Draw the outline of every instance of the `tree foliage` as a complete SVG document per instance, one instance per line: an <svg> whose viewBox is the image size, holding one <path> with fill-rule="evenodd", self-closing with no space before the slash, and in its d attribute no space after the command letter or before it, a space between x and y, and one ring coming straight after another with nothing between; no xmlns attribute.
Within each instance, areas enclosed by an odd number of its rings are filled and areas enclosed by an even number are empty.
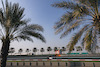
<svg viewBox="0 0 100 67"><path fill-rule="evenodd" d="M47 51L52 51L52 49L53 48L49 47L48 46Z"/></svg>
<svg viewBox="0 0 100 67"><path fill-rule="evenodd" d="M20 54L20 56L23 51L23 49L21 47L18 51Z"/></svg>
<svg viewBox="0 0 100 67"><path fill-rule="evenodd" d="M3 8L0 8L0 39L2 42L1 57L2 58L1 63L1 67L5 67L6 66L6 62L7 58L10 45L11 42L17 40L17 41L26 40L33 42L33 38L35 38L39 39L43 42L46 42L44 37L43 36L40 32L42 32L45 30L42 28L43 27L37 24L29 24L30 19L29 21L29 19L25 19L24 16L25 16L24 11L26 9L21 7L21 5L20 7L18 3L13 3L13 5L10 1L9 3L8 0L6 0L5 4L4 5L3 0L1 0L2 2L2 4Z"/></svg>
<svg viewBox="0 0 100 67"><path fill-rule="evenodd" d="M97 35L100 35L100 0L73 0L69 1L65 1L57 3L52 4L53 7L56 7L66 9L67 11L55 25L54 28L56 31L55 33L57 34L61 32L64 32L62 33L60 38L62 38L69 34L70 33L74 30L78 29L79 28L80 28L79 32L76 33L72 38L68 45L70 46L69 51L72 51L74 47L80 39L82 36L82 43L84 47L85 45L85 49L88 51L92 51L92 53L94 49L95 51L94 47L95 49L95 44L97 43L97 39L98 39ZM83 35L84 32L84 37Z"/></svg>
<svg viewBox="0 0 100 67"><path fill-rule="evenodd" d="M33 48L33 52L37 52L37 48Z"/></svg>
<svg viewBox="0 0 100 67"><path fill-rule="evenodd" d="M54 47L54 51L57 51L59 49L56 47Z"/></svg>

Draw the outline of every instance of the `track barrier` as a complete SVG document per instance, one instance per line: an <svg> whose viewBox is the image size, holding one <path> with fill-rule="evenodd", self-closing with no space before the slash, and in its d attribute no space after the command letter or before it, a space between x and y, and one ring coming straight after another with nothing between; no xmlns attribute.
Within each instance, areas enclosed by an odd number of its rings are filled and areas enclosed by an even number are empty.
<svg viewBox="0 0 100 67"><path fill-rule="evenodd" d="M17 66L22 67L100 67L100 62L7 62L7 67L19 67Z"/></svg>

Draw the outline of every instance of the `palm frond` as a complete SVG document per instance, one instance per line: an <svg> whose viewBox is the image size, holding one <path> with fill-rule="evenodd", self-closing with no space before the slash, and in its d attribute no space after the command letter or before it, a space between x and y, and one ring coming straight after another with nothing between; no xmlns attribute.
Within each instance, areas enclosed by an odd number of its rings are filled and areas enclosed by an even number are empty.
<svg viewBox="0 0 100 67"><path fill-rule="evenodd" d="M82 7L79 10L76 10L72 12L67 13L63 15L59 22L56 23L54 27L56 31L55 33L58 34L59 32L63 31L64 28L68 28L69 26L71 29L72 27L74 28L73 26L77 27L76 26L79 26L78 24L76 24L76 22L80 22L84 20L80 20L81 18L84 17L84 15L88 14L88 11L87 10L85 10L85 8L84 7L82 8ZM72 25L74 25L72 26ZM75 26L75 25L77 25ZM70 30L72 30L70 29ZM87 11L87 12L86 11ZM77 21L76 20L77 20ZM76 21L76 22L75 22ZM70 26L71 26L71 27ZM64 33L65 34L65 33Z"/></svg>
<svg viewBox="0 0 100 67"><path fill-rule="evenodd" d="M82 0L77 0L80 4L86 6L89 10L90 8L91 13L97 15L98 15L98 11L100 4L99 5L100 1L100 0L84 0L86 1Z"/></svg>
<svg viewBox="0 0 100 67"><path fill-rule="evenodd" d="M92 48L97 45L95 45L97 42L96 35L97 35L96 31L92 28L94 27L91 28L87 31L85 35L83 44L84 44L86 50L90 52L91 52L95 49Z"/></svg>
<svg viewBox="0 0 100 67"><path fill-rule="evenodd" d="M80 25L79 21L77 22L76 22L71 26L62 34L60 38L62 38L68 34L70 32L75 29ZM58 30L59 30L59 29L58 28Z"/></svg>
<svg viewBox="0 0 100 67"><path fill-rule="evenodd" d="M15 37L10 40L18 40L16 41L27 40L33 42L33 39L30 37L26 35L19 35Z"/></svg>
<svg viewBox="0 0 100 67"><path fill-rule="evenodd" d="M27 31L23 31L19 34L23 34L25 36L26 35L34 37L43 41L44 42L46 42L44 37L42 36L43 35L38 32Z"/></svg>
<svg viewBox="0 0 100 67"><path fill-rule="evenodd" d="M63 8L67 9L71 9L72 10L71 13L74 9L75 12L73 13L83 14L87 14L88 16L89 12L86 7L75 2L68 2L64 1L60 3L56 3L52 5L55 7Z"/></svg>
<svg viewBox="0 0 100 67"><path fill-rule="evenodd" d="M27 23L31 20L25 19L24 18L25 14L24 13L24 8L21 8L18 3L16 3L12 4L10 1L10 3L6 0L5 7L4 6L5 11L4 12L1 8L0 11L0 22L4 31L3 34L4 32L4 37L8 36L11 40L15 39L13 40L19 40L20 42L19 38L20 39L26 40L33 41L31 37L35 37L43 41L44 42L45 42L45 38L43 37L41 33L38 32L43 32L44 31L42 27L43 26L41 26L37 24L29 24Z"/></svg>
<svg viewBox="0 0 100 67"><path fill-rule="evenodd" d="M43 32L44 31L43 27L37 24L30 24L32 25L28 25L23 28L24 31L28 31L26 30L30 31L28 30L33 31L39 31Z"/></svg>
<svg viewBox="0 0 100 67"><path fill-rule="evenodd" d="M66 8L69 9L74 9L78 7L79 5L72 2L68 2L64 1L63 2L57 3L52 4L53 7L63 8L66 9Z"/></svg>
<svg viewBox="0 0 100 67"><path fill-rule="evenodd" d="M56 31L55 33L57 34L61 32L61 30L62 32L64 28L67 28L71 26L69 25L72 25L75 19L72 13L65 13L67 14L63 15L59 22L56 23L54 27Z"/></svg>
<svg viewBox="0 0 100 67"><path fill-rule="evenodd" d="M94 7L98 5L97 2L98 4L99 0L76 0L77 2L82 4L83 6L83 4L89 6Z"/></svg>
<svg viewBox="0 0 100 67"><path fill-rule="evenodd" d="M86 36L85 34L84 40L86 44L86 45L85 49L89 51L91 51L91 44L93 43L92 38L92 27L88 32L87 30Z"/></svg>
<svg viewBox="0 0 100 67"><path fill-rule="evenodd" d="M90 47L94 47L93 45L96 44L96 34L99 35L96 33L97 34L92 33L95 32L93 31L98 32L100 31L100 22L99 24L100 20L100 7L99 9L100 5L100 0L72 0L74 1L71 1L67 2L69 1L64 1L60 3L56 3L52 5L55 7L67 9L67 13L62 16L59 22L56 23L54 27L56 31L56 35L57 34L64 31L64 33L60 36L63 37L66 35L75 28L77 28L81 24L83 23L87 25L88 23L89 25L89 26L87 30L87 31L91 29L90 27L93 27L95 30L92 31L91 35L94 34L94 36L90 37L90 34L87 33L83 39L82 45L84 46L84 42L88 43L87 44L86 48L87 50L94 49ZM68 44L70 47L69 51L72 51L74 47L74 45L78 42L78 38L79 40L82 34L81 30L80 32L79 32L72 38L72 42L71 40L69 44ZM84 19L80 21L80 24L77 24L76 21L79 20L82 19ZM87 19L87 15L90 19L93 19L91 20ZM85 21L85 22L82 21L86 20ZM87 42L86 39L88 40ZM85 37L87 36L87 38ZM91 41L92 38L92 42ZM90 39L90 43L89 41ZM91 45L92 43L92 46Z"/></svg>
<svg viewBox="0 0 100 67"><path fill-rule="evenodd" d="M3 0L1 0L4 12L5 12L5 8Z"/></svg>
<svg viewBox="0 0 100 67"><path fill-rule="evenodd" d="M54 27L56 31L55 34L57 34L63 31L64 30L66 31L61 35L60 39L61 38L67 35L69 31L70 33L72 29L73 30L80 26L80 24L82 24L81 20L82 21L85 21L89 19L81 19L83 18L77 19L77 22L75 18L75 13L74 15L71 13L67 14L67 12L61 19L60 21L56 23ZM74 19L75 19L75 20L74 21ZM67 30L67 28L68 28L68 29Z"/></svg>
<svg viewBox="0 0 100 67"><path fill-rule="evenodd" d="M44 37L43 37L41 33L38 32L43 32L43 30L42 26L36 24L32 24L30 25L25 25L23 28L16 31L15 32L14 34L13 32L13 37L20 36L21 35L26 36L26 35L30 37L34 37L43 41L44 42L46 42ZM11 36L10 35L10 37L11 37Z"/></svg>
<svg viewBox="0 0 100 67"><path fill-rule="evenodd" d="M62 16L59 22L56 23L54 27L56 29L60 28L62 26L67 26L65 25L71 23L71 22L73 19L72 13L70 12L71 13L67 13Z"/></svg>
<svg viewBox="0 0 100 67"><path fill-rule="evenodd" d="M18 5L20 4L13 4L13 7L11 3L9 4L8 2L8 7L5 8L9 10L5 10L7 11L6 16L7 16L7 20L11 21L10 22L10 25L11 27L16 26L17 28L18 24L20 24L23 20L22 19L24 16L24 8L22 8Z"/></svg>
<svg viewBox="0 0 100 67"><path fill-rule="evenodd" d="M70 47L69 50L70 53L74 48L74 47L78 41L81 37L84 31L86 31L86 30L88 27L88 25L84 26L73 38L72 36L72 39L69 43Z"/></svg>
<svg viewBox="0 0 100 67"><path fill-rule="evenodd" d="M31 25L26 23L26 21L22 21L22 23L18 25L20 25L16 30L16 28L15 26L13 30L12 31L13 36L14 35L18 34L23 31L29 31L40 32L38 31L43 32L44 31L43 27L37 24L31 24Z"/></svg>
<svg viewBox="0 0 100 67"><path fill-rule="evenodd" d="M5 23L5 19L4 14L2 9L0 9L0 23L3 27L4 26L3 23L4 21Z"/></svg>
<svg viewBox="0 0 100 67"><path fill-rule="evenodd" d="M19 32L20 30L21 29L26 26L29 21L30 20L22 20L17 23L11 25L14 25L10 27L9 30L10 35L12 35Z"/></svg>

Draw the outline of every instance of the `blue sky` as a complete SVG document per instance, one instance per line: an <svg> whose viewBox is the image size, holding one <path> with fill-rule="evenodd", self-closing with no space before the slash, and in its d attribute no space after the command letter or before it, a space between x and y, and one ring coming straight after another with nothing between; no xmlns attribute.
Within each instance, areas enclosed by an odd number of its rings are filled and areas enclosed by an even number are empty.
<svg viewBox="0 0 100 67"><path fill-rule="evenodd" d="M56 46L57 47L62 47L67 45L69 40L70 40L71 34L66 37L62 39L60 39L60 33L59 35L55 35L54 31L55 32L53 27L56 22L59 21L60 17L65 13L66 13L66 10L58 8L53 7L50 5L56 2L63 1L67 1L65 0L9 0L9 2L15 3L19 3L20 6L25 8L25 16L26 14L25 18L30 18L31 20L30 24L31 23L34 24L38 24L42 26L43 26L44 30L44 33L42 33L43 35L46 39L46 43L40 42L42 41L35 39L37 38L33 38L34 42L33 43L28 41L23 41L17 42L15 41L11 43L11 47L13 47L17 50L16 51L21 48L25 50L26 48L33 49L35 47L37 47L39 49L43 47L43 48L47 49L48 46L52 47L52 48Z"/></svg>

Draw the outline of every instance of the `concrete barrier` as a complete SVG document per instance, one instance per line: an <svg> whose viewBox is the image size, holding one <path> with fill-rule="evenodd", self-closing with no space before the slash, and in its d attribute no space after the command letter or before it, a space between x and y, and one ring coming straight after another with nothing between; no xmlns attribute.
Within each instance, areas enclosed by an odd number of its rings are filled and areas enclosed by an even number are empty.
<svg viewBox="0 0 100 67"><path fill-rule="evenodd" d="M11 66L11 62L7 62L6 64L7 66Z"/></svg>
<svg viewBox="0 0 100 67"><path fill-rule="evenodd" d="M45 65L43 66L48 67L52 66L51 62L44 62Z"/></svg>
<svg viewBox="0 0 100 67"><path fill-rule="evenodd" d="M59 62L59 67L62 67L60 66L65 67L67 66L67 62Z"/></svg>
<svg viewBox="0 0 100 67"><path fill-rule="evenodd" d="M18 66L18 63L16 62L12 62L12 66L15 67L13 66ZM11 66L11 65L10 64L10 66Z"/></svg>
<svg viewBox="0 0 100 67"><path fill-rule="evenodd" d="M34 66L32 67L37 66L37 62L31 62L31 66Z"/></svg>
<svg viewBox="0 0 100 67"><path fill-rule="evenodd" d="M83 62L85 63L85 67L94 67L93 62Z"/></svg>
<svg viewBox="0 0 100 67"><path fill-rule="evenodd" d="M58 67L58 62L52 62L52 66L54 67Z"/></svg>
<svg viewBox="0 0 100 67"><path fill-rule="evenodd" d="M38 66L44 66L43 63L44 62L38 62Z"/></svg>
<svg viewBox="0 0 100 67"><path fill-rule="evenodd" d="M100 62L53 62L49 61L51 62L7 62L6 66L7 64L7 67L100 67Z"/></svg>
<svg viewBox="0 0 100 67"><path fill-rule="evenodd" d="M25 62L25 66L31 66L31 62Z"/></svg>
<svg viewBox="0 0 100 67"><path fill-rule="evenodd" d="M85 65L84 66L83 62L67 62L67 66L70 67L84 67Z"/></svg>
<svg viewBox="0 0 100 67"><path fill-rule="evenodd" d="M25 66L24 63L25 62L20 62L19 61L18 66Z"/></svg>
<svg viewBox="0 0 100 67"><path fill-rule="evenodd" d="M96 67L100 67L100 62L94 62L95 66Z"/></svg>
<svg viewBox="0 0 100 67"><path fill-rule="evenodd" d="M77 67L84 67L84 66L83 62L74 62L74 65Z"/></svg>

